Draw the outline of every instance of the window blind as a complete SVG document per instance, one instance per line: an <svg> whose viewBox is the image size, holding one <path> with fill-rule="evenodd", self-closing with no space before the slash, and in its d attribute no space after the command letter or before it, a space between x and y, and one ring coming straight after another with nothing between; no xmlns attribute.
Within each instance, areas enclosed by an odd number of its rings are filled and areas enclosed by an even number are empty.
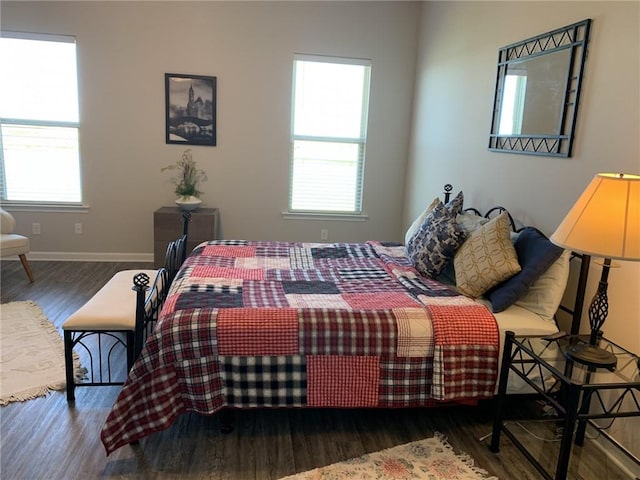
<svg viewBox="0 0 640 480"><path fill-rule="evenodd" d="M362 188L364 169L371 64L369 60L303 55L296 55L294 59L292 100L291 158L289 210L293 212L360 213L362 209Z"/></svg>

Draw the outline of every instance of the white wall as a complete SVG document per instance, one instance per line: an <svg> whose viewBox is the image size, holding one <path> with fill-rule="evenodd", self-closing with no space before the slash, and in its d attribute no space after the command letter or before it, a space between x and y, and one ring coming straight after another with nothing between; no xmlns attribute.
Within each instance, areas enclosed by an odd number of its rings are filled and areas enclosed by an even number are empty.
<svg viewBox="0 0 640 480"><path fill-rule="evenodd" d="M551 234L597 172L640 173L640 2L468 2L428 2L423 6L416 86L415 107L406 184L403 223L406 227L442 189L443 184L449 182L465 193L465 205L486 208L498 204L506 206L517 219ZM500 47L585 19L593 19L574 145L574 157L566 159L491 152L487 150L495 83L497 54ZM609 279L609 317L603 329L607 336L632 351L640 352L640 263L617 262L621 267L612 270ZM602 268L592 263L587 301L592 298ZM617 435L629 444L635 443L636 455L640 456L640 436L631 437L632 427ZM624 423L616 421L614 431Z"/></svg>
<svg viewBox="0 0 640 480"><path fill-rule="evenodd" d="M80 95L82 176L85 202L91 206L88 213L15 212L21 233L29 234L34 252L105 252L143 255L152 252L152 213L161 206L174 204L173 188L160 168L178 159L184 147L165 144L164 73L174 73L217 76L218 147L193 147L194 158L210 177L203 185L203 206L220 208L222 238L248 238L319 241L321 228L329 229L329 241L364 241L370 239L398 239L401 228L402 194L409 133L420 6L417 2L20 2L2 1L2 29L74 35L77 39ZM364 222L284 220L281 214L287 208L292 60L296 52L372 59L371 97L363 208L370 220ZM31 222L41 222L41 236L30 236ZM73 223L84 223L84 235L73 234Z"/></svg>

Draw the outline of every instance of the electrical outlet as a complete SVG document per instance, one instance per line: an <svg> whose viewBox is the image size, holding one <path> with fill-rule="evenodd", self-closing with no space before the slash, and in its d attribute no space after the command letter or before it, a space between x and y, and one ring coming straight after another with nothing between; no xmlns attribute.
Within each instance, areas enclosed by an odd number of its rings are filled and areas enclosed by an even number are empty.
<svg viewBox="0 0 640 480"><path fill-rule="evenodd" d="M41 224L39 223L32 223L32 234L35 235L40 235L41 231Z"/></svg>
<svg viewBox="0 0 640 480"><path fill-rule="evenodd" d="M83 232L83 228L82 223L75 223L74 228L75 235L76 234L82 234Z"/></svg>
<svg viewBox="0 0 640 480"><path fill-rule="evenodd" d="M321 241L322 240L328 240L328 233L329 235L328 229L321 229L320 234Z"/></svg>

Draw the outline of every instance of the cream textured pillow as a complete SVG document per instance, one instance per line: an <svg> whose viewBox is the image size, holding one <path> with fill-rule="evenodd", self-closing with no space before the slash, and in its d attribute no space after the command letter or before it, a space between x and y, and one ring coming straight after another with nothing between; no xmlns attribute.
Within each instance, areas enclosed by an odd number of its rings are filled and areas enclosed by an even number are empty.
<svg viewBox="0 0 640 480"><path fill-rule="evenodd" d="M477 297L501 282L520 272L521 268L518 262L517 254L510 237L510 224L507 212L506 211L471 233L467 240L460 246L454 257L454 264L457 288L461 293L473 297Z"/></svg>

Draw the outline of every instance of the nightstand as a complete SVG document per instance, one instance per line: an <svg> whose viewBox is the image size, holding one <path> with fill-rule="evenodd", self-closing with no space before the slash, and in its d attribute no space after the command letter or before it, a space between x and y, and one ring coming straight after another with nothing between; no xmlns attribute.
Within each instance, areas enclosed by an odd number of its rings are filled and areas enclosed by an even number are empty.
<svg viewBox="0 0 640 480"><path fill-rule="evenodd" d="M154 263L156 268L163 266L168 243L182 236L183 226L182 210L177 207L162 207L154 212ZM217 239L218 219L219 214L217 208L199 208L191 212L191 218L188 229L187 248L187 255L198 245L203 242Z"/></svg>
<svg viewBox="0 0 640 480"><path fill-rule="evenodd" d="M565 480L567 476L575 432L575 445L583 445L587 423L598 428L593 419L609 419L624 417L640 416L640 377L638 356L602 337L598 345L617 357L617 368L611 369L589 367L567 359L564 352L569 346L579 342L588 343L588 337L569 336L548 340L540 336L517 336L512 332L507 331L500 374L496 412L494 422L490 450L497 453L499 449L500 436L502 431L547 480ZM505 400L509 377L514 375L520 377L537 392L549 411L555 411L558 415L546 419L561 425L561 436L554 476L547 471L505 420Z"/></svg>

